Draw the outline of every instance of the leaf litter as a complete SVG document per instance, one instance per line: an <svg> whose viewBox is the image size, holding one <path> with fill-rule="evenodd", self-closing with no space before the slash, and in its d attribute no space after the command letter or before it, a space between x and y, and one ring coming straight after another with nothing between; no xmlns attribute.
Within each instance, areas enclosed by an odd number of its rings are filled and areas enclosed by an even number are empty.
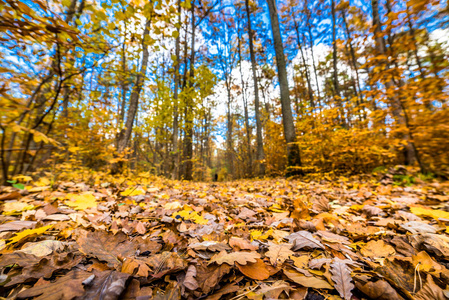
<svg viewBox="0 0 449 300"><path fill-rule="evenodd" d="M90 186L82 182L60 182L50 187L41 188L31 185L22 190L11 187L0 187L0 201L2 213L0 217L0 297L11 299L300 299L449 299L449 206L446 202L449 187L447 183L419 184L409 187L400 187L370 179L348 178L333 181L265 180L251 180L223 183L193 183L151 178L122 180L109 178L108 182Z"/></svg>

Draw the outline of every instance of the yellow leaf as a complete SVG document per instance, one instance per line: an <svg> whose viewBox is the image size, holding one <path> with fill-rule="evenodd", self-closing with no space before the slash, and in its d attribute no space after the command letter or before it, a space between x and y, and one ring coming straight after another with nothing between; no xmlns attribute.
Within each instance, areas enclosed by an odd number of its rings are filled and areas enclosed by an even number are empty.
<svg viewBox="0 0 449 300"><path fill-rule="evenodd" d="M164 205L164 209L167 210L173 210L178 209L182 207L181 203L177 201L173 202L169 202Z"/></svg>
<svg viewBox="0 0 449 300"><path fill-rule="evenodd" d="M15 234L15 236L11 238L9 243L7 244L10 244L18 242L24 238L34 234L39 235L43 234L45 232L51 228L53 227L53 225L50 225L42 227L35 229L27 229L21 232Z"/></svg>
<svg viewBox="0 0 449 300"><path fill-rule="evenodd" d="M69 194L65 197L71 201L66 201L65 204L69 206L73 207L77 210L83 210L89 208L96 207L97 205L96 200L92 193L86 192L79 195L73 194Z"/></svg>
<svg viewBox="0 0 449 300"><path fill-rule="evenodd" d="M15 202L8 202L4 203L3 210L3 215L11 215L17 212L25 211L26 210L30 210L34 208L34 206L23 202L17 201L13 201Z"/></svg>
<svg viewBox="0 0 449 300"><path fill-rule="evenodd" d="M426 216L431 217L437 220L440 218L442 218L449 219L449 212L438 210L429 209L421 207L411 207L410 210L412 213L418 216Z"/></svg>
<svg viewBox="0 0 449 300"><path fill-rule="evenodd" d="M192 214L191 219L197 224L204 225L208 224L208 220L199 215L195 213L196 214Z"/></svg>
<svg viewBox="0 0 449 300"><path fill-rule="evenodd" d="M129 188L122 192L121 191L121 195L124 196L133 196L144 195L145 193L146 192L139 188Z"/></svg>

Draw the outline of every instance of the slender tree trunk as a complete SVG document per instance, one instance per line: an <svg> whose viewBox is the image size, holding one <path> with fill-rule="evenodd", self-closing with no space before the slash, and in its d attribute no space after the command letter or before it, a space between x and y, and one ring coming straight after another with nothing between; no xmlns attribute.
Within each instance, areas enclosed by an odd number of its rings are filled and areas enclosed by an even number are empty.
<svg viewBox="0 0 449 300"><path fill-rule="evenodd" d="M308 93L310 104L312 108L312 112L315 107L314 99L313 94L313 90L311 84L308 67L305 58L303 50L301 45L300 38L299 29L299 25L296 20L296 16L292 16L293 18L295 29L297 40L298 47L300 51L305 71L305 75L307 83L308 89Z"/></svg>
<svg viewBox="0 0 449 300"><path fill-rule="evenodd" d="M342 127L347 128L347 124L346 123L343 109L341 93L338 78L338 69L337 65L338 61L337 54L336 28L336 17L335 4L335 0L331 1L332 24L332 41L333 51L332 55L333 59L333 84L335 96L335 100L339 109L340 115L340 122Z"/></svg>
<svg viewBox="0 0 449 300"><path fill-rule="evenodd" d="M179 173L179 155L178 144L179 126L178 117L179 119L178 106L178 93L180 82L179 65L180 67L180 32L181 28L179 27L179 32L176 38L175 43L175 52L176 60L174 68L174 90L173 99L174 103L173 120L173 164L172 179L178 179ZM180 0L178 0L178 23L180 27L181 24L181 4Z"/></svg>
<svg viewBox="0 0 449 300"><path fill-rule="evenodd" d="M287 144L287 158L288 162L287 176L298 174L302 174L299 147L296 140L296 134L293 119L290 100L285 58L280 29L277 9L275 0L267 0L270 13L270 19L274 44L280 89L280 94L283 119L284 134Z"/></svg>
<svg viewBox="0 0 449 300"><path fill-rule="evenodd" d="M242 56L241 45L240 26L238 26L238 43L239 65L239 69L242 88L242 95L244 110L244 114L246 134L247 154L248 158L246 172L245 176L252 176L253 172L252 173L252 169L253 161L252 163L251 142L251 130L249 122L248 103L246 96L246 85L243 77L242 66Z"/></svg>
<svg viewBox="0 0 449 300"><path fill-rule="evenodd" d="M146 72L148 63L149 53L148 49L147 40L149 36L149 27L152 19L147 19L145 26L144 32L142 38L142 46L143 52L141 66L131 93L129 107L127 113L127 118L126 118L124 134L119 137L117 148L117 153L123 153L127 146L129 142L133 128L134 120L136 116L140 94L145 80ZM116 173L121 171L121 165L115 163L111 169L112 173Z"/></svg>
<svg viewBox="0 0 449 300"><path fill-rule="evenodd" d="M185 119L186 126L185 145L184 162L184 180L192 180L193 162L192 163L193 155L193 99L189 98L187 101L185 111L186 109L186 121ZM196 29L195 20L195 1L192 1L191 6L191 24L192 28L191 41L191 51L190 58L189 73L188 86L191 87L193 86L194 71L195 51L195 33Z"/></svg>
<svg viewBox="0 0 449 300"><path fill-rule="evenodd" d="M254 90L255 104L256 131L256 140L257 144L256 157L257 163L256 174L259 176L264 176L266 167L265 162L265 155L263 145L262 129L262 125L260 113L260 103L258 81L256 67L256 61L253 42L254 34L252 29L251 18L251 14L249 6L249 0L245 0L245 4L247 19L247 27L249 38L249 44L252 73Z"/></svg>

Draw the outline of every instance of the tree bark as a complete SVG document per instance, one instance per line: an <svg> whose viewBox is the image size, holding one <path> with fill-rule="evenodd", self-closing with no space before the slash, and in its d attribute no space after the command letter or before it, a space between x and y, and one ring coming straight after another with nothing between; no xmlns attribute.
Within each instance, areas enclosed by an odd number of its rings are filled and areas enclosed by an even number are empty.
<svg viewBox="0 0 449 300"><path fill-rule="evenodd" d="M337 54L336 28L336 17L335 4L335 0L331 1L332 24L332 41L333 51L332 55L333 59L333 83L335 100L339 109L341 127L348 128L346 123L343 109L341 93L338 78L338 69L337 65L338 61Z"/></svg>
<svg viewBox="0 0 449 300"><path fill-rule="evenodd" d="M143 52L141 66L131 93L129 106L128 108L124 131L124 135L120 135L118 142L117 151L120 155L126 149L130 139L133 127L134 121L138 108L138 104L141 90L145 81L146 72L148 63L149 53L148 48L147 41L149 37L149 27L151 23L151 18L146 20L144 32L142 38L142 48ZM112 173L116 173L120 171L121 167L115 163L112 169Z"/></svg>
<svg viewBox="0 0 449 300"><path fill-rule="evenodd" d="M179 173L179 153L178 145L179 125L178 120L179 116L178 109L178 91L180 83L180 76L179 72L180 60L180 32L181 28L179 26L178 31L178 35L175 41L175 51L176 61L174 67L174 91L173 98L174 102L173 121L173 164L172 179L178 179ZM178 25L181 26L181 9L180 0L177 1L178 9Z"/></svg>
<svg viewBox="0 0 449 300"><path fill-rule="evenodd" d="M249 44L252 73L254 89L255 105L256 131L256 140L257 144L256 157L257 162L256 173L259 176L264 176L266 168L265 161L265 155L263 145L262 129L262 125L260 113L260 101L259 94L258 81L256 69L256 61L253 42L254 33L253 32L251 22L251 13L249 7L249 1L245 0L245 4L247 19L247 27L249 38Z"/></svg>
<svg viewBox="0 0 449 300"><path fill-rule="evenodd" d="M299 148L296 139L296 134L293 119L290 100L285 58L280 29L277 9L275 0L267 0L270 13L270 18L273 38L276 57L276 62L278 73L283 121L284 133L287 144L287 176L298 174L302 174Z"/></svg>

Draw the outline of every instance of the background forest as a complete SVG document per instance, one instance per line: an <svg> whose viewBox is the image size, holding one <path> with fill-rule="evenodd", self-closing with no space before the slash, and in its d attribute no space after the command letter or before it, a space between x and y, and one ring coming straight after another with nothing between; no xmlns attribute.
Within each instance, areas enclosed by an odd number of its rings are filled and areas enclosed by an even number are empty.
<svg viewBox="0 0 449 300"><path fill-rule="evenodd" d="M411 165L421 172L449 177L448 41L449 11L446 1L428 0L373 0L369 1L323 0L298 1L294 0L198 0L146 1L100 0L26 1L0 0L0 140L0 155L3 181L41 169L62 172L83 168L113 172L147 172L176 179L211 180L217 173L219 181L252 177L317 173L349 174L370 172L397 164Z"/></svg>

